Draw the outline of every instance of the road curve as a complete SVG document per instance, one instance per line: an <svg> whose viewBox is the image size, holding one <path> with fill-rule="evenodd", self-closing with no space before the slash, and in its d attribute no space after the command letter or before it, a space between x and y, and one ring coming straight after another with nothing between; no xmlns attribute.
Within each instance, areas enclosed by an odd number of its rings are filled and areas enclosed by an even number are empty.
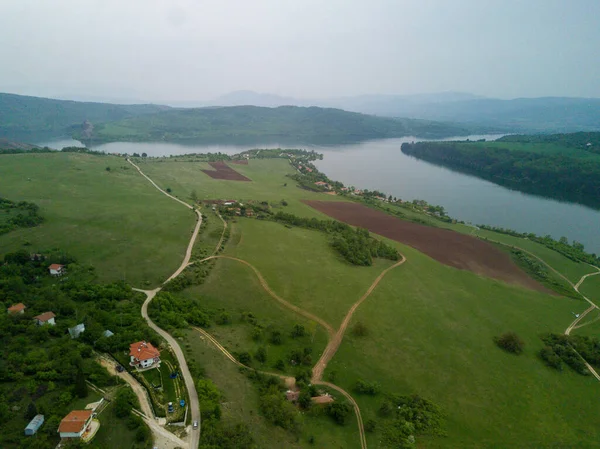
<svg viewBox="0 0 600 449"><path fill-rule="evenodd" d="M565 331L565 335L569 335L571 331L577 328L582 327L589 323L578 325L579 322L589 313L595 309L600 308L588 298L579 291L579 288L581 285L588 277L600 274L600 268L592 265L597 271L596 272L587 274L583 276L575 285L571 284L576 292L580 294L591 306L587 309L574 320ZM594 370L593 373L597 378L597 376Z"/></svg>
<svg viewBox="0 0 600 449"><path fill-rule="evenodd" d="M257 268L245 260L229 256L219 255L212 255L198 262L203 262L214 259L226 259L239 262L251 268L257 277L261 285L266 292L278 302L302 316L318 323L326 329L330 338L334 338L335 332L330 324L329 324L319 317L302 309L278 296L270 287Z"/></svg>
<svg viewBox="0 0 600 449"><path fill-rule="evenodd" d="M167 332L155 324L150 318L148 314L148 305L156 295L163 287L159 287L153 290L149 290L133 289L139 292L146 294L146 299L143 304L141 310L142 317L145 319L149 326L165 339L172 348L178 361L179 366L189 397L189 402L192 422L198 421L198 429L190 432L189 444L191 449L197 449L199 445L201 430L201 416L199 400L193 377L190 372L184 355L177 341ZM151 179L141 171L141 169L128 158L127 160L133 167L157 189L165 195L187 207L195 212L197 216L197 222L187 247L185 256L180 266L163 284L163 285L180 275L183 270L189 265L194 244L197 238L202 222L202 216L200 212L192 206L182 201L163 190Z"/></svg>

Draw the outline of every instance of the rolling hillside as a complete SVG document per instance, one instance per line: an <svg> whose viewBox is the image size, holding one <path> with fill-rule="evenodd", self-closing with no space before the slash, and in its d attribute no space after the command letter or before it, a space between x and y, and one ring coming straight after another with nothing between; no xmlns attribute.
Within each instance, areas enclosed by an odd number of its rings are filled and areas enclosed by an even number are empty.
<svg viewBox="0 0 600 449"><path fill-rule="evenodd" d="M68 101L10 94L0 92L0 138L6 138L12 140L34 141L38 138L43 138L69 135L74 127L79 127L86 119L93 123L118 120L129 117L161 111L170 108L166 106L152 105L120 105L104 103L95 103Z"/></svg>
<svg viewBox="0 0 600 449"><path fill-rule="evenodd" d="M191 109L176 109L150 115L134 117L95 126L92 142L125 141L211 141L239 139L261 139L300 140L304 142L336 142L408 136L412 135L420 137L440 137L469 134L471 130L458 125L421 120L384 118L349 112L341 110L312 107L307 108L290 106L270 108L247 106Z"/></svg>

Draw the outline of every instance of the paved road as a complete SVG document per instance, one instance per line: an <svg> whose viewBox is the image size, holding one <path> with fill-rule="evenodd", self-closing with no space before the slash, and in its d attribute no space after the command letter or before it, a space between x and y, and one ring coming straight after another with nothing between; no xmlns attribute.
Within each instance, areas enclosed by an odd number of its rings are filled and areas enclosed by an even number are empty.
<svg viewBox="0 0 600 449"><path fill-rule="evenodd" d="M133 289L146 294L146 299L142 305L141 314L151 328L167 341L172 348L178 361L179 367L187 389L189 397L189 402L192 422L197 421L199 427L195 430L189 425L189 447L192 449L198 449L201 431L201 417L199 400L193 377L190 372L184 355L177 341L167 332L155 324L148 315L148 305L160 290L162 286L152 290ZM185 268L189 265L194 244L197 238L202 222L202 216L200 212L192 206L171 195L159 187L155 182L142 172L140 168L130 160L126 160L137 169L139 173L151 183L154 187L167 196L195 212L197 216L197 222L187 247L185 256L180 266L163 284L167 283L181 274Z"/></svg>

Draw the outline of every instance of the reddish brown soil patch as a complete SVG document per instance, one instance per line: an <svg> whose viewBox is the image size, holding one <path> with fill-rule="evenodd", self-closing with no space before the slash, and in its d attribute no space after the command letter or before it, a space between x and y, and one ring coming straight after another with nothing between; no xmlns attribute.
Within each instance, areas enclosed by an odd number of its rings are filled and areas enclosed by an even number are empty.
<svg viewBox="0 0 600 449"><path fill-rule="evenodd" d="M489 243L470 236L449 230L431 227L405 221L359 204L347 202L313 201L305 200L306 204L336 219L354 226L358 226L380 235L408 245L444 264L460 269L468 270L479 274L547 293L553 293L531 278L512 261L509 255Z"/></svg>
<svg viewBox="0 0 600 449"><path fill-rule="evenodd" d="M201 170L212 178L217 179L231 180L238 181L251 181L250 179L242 175L231 168L224 161L212 162L208 164L216 170Z"/></svg>
<svg viewBox="0 0 600 449"><path fill-rule="evenodd" d="M230 163L238 165L248 165L248 161L247 159L244 159L240 160L233 160L229 161Z"/></svg>

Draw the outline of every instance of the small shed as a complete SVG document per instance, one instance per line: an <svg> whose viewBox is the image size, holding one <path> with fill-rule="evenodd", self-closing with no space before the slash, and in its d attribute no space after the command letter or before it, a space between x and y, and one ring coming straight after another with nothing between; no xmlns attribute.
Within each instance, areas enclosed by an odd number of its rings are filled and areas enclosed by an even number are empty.
<svg viewBox="0 0 600 449"><path fill-rule="evenodd" d="M69 329L68 330L68 331L72 339L77 339L85 330L85 324L81 323Z"/></svg>
<svg viewBox="0 0 600 449"><path fill-rule="evenodd" d="M107 338L113 336L114 334L113 332L107 329L103 332L102 336L107 337Z"/></svg>
<svg viewBox="0 0 600 449"><path fill-rule="evenodd" d="M24 431L25 435L27 436L31 436L37 433L37 432L44 422L44 415L39 414L34 417L26 427Z"/></svg>

